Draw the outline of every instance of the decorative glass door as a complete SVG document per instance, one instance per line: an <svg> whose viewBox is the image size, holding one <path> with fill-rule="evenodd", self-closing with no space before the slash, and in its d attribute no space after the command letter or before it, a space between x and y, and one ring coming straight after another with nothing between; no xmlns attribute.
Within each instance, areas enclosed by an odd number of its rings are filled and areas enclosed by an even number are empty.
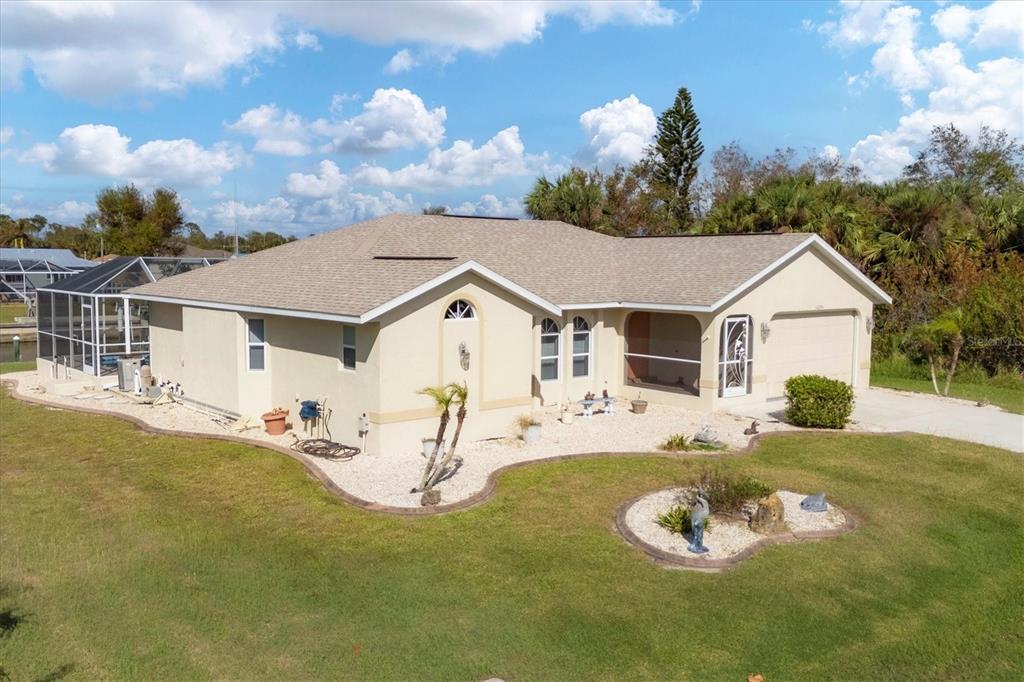
<svg viewBox="0 0 1024 682"><path fill-rule="evenodd" d="M722 397L730 397L746 395L748 390L750 320L749 316L727 317L723 327L720 369L721 377Z"/></svg>

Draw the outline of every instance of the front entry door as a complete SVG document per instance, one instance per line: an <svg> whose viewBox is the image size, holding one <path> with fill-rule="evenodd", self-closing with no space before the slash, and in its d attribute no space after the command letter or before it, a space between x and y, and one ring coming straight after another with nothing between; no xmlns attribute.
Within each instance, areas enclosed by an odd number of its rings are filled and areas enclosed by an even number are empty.
<svg viewBox="0 0 1024 682"><path fill-rule="evenodd" d="M721 375L722 397L732 397L746 395L748 391L749 351L749 316L728 317L724 324L720 371Z"/></svg>

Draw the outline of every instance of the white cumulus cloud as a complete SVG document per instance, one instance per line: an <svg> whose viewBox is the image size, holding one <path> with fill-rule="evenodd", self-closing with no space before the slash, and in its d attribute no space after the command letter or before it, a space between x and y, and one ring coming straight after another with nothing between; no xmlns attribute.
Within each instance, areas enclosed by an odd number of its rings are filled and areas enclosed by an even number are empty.
<svg viewBox="0 0 1024 682"><path fill-rule="evenodd" d="M332 197L347 189L350 183L348 179L334 162L329 160L324 160L319 165L319 172L311 174L291 173L287 180L287 189L290 194L298 196L318 198Z"/></svg>
<svg viewBox="0 0 1024 682"><path fill-rule="evenodd" d="M585 112L580 116L579 121L587 140L586 146L577 154L580 162L586 165L593 163L606 170L618 164L627 166L640 160L656 131L657 123L653 110L632 94L620 100L615 100Z"/></svg>
<svg viewBox="0 0 1024 682"><path fill-rule="evenodd" d="M383 88L376 90L370 100L364 103L362 112L348 120L338 121L316 120L311 128L317 133L331 138L330 146L333 151L352 153L367 153L384 152L421 146L433 146L439 144L444 137L447 114L444 106L428 109L421 98L407 89Z"/></svg>
<svg viewBox="0 0 1024 682"><path fill-rule="evenodd" d="M513 217L518 218L524 215L521 199L514 197L506 197L503 201L493 194L483 194L478 201L467 201L450 208L449 212L460 215L470 215L494 217Z"/></svg>
<svg viewBox="0 0 1024 682"><path fill-rule="evenodd" d="M509 44L526 44L538 39L554 17L565 16L585 30L608 24L663 26L673 24L679 16L671 9L650 0L642 2L624 0L502 3L480 2L297 2L217 3L183 0L176 2L0 2L0 36L3 85L16 87L27 69L47 88L88 100L103 100L129 92L178 91L195 85L218 85L232 69L251 78L257 71L252 62L271 57L293 45L297 49L318 49L319 35L342 36L373 44L413 45L451 55L463 50L493 54Z"/></svg>
<svg viewBox="0 0 1024 682"><path fill-rule="evenodd" d="M435 148L429 152L424 162L405 166L394 171L374 164L362 164L351 172L354 183L391 188L416 188L426 190L445 188L487 185L500 178L530 175L540 167L547 157L527 154L517 126L511 126L501 131L479 147L475 147L471 140L457 140L447 149Z"/></svg>
<svg viewBox="0 0 1024 682"><path fill-rule="evenodd" d="M375 91L372 98L363 104L362 112L348 119L320 119L307 121L290 111L283 111L273 104L264 104L244 112L237 121L227 126L230 131L255 137L254 151L272 154L300 156L314 151L361 154L382 153L421 146L430 147L439 144L444 139L446 114L444 106L428 109L421 98L407 89L383 88ZM332 114L354 97L336 95L331 102Z"/></svg>
<svg viewBox="0 0 1024 682"><path fill-rule="evenodd" d="M310 141L312 137L307 125L301 117L290 111L282 111L274 104L257 106L243 113L239 120L227 126L228 130L256 137L254 151L272 154L291 156L301 156L311 152Z"/></svg>
<svg viewBox="0 0 1024 682"><path fill-rule="evenodd" d="M398 51L389 61L385 67L384 71L389 74L396 74L408 71L416 66L418 62L412 55L409 49L405 48Z"/></svg>
<svg viewBox="0 0 1024 682"><path fill-rule="evenodd" d="M34 146L20 156L20 161L41 164L49 173L108 177L134 181L142 185L168 183L180 186L215 185L220 182L222 175L238 167L243 162L243 156L239 150L222 142L207 148L190 139L155 140L144 143L133 150L129 147L131 138L121 134L118 128L106 125L86 124L64 130L55 142Z"/></svg>

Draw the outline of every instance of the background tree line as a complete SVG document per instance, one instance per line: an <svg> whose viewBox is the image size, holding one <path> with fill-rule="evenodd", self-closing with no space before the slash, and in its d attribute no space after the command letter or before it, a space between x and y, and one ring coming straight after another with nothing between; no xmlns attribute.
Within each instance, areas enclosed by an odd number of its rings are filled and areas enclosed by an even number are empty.
<svg viewBox="0 0 1024 682"><path fill-rule="evenodd" d="M65 225L50 221L42 215L16 219L0 213L0 245L7 246L22 244L26 247L67 248L84 258L92 259L106 254L129 256L180 256L187 246L234 252L234 237L221 230L208 237L195 222L185 222L179 198L172 189L159 188L147 195L132 184L103 189L97 196L95 211L89 213L79 225ZM286 236L273 232L248 231L239 235L239 252L250 253L296 240L293 236Z"/></svg>
<svg viewBox="0 0 1024 682"><path fill-rule="evenodd" d="M942 376L965 366L982 368L990 375L1003 371L1021 375L1024 370L1024 146L1005 132L984 128L971 138L951 124L932 129L929 143L896 181L873 183L838 157L812 154L801 160L793 149L780 149L762 159L754 159L734 141L712 153L706 174L697 174L703 147L699 141L699 123L688 92L681 88L672 106L661 115L655 140L639 163L605 172L574 168L553 180L538 177L524 204L530 217L559 220L611 235L710 234L744 232L814 232L895 297L893 305L878 308L874 336L875 359L905 356Z"/></svg>

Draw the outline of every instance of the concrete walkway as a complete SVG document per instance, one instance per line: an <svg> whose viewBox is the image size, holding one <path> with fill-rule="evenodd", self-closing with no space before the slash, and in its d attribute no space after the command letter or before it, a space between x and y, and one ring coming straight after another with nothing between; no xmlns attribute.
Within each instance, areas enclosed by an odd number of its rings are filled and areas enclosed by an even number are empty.
<svg viewBox="0 0 1024 682"><path fill-rule="evenodd" d="M907 431L958 439L1002 448L1024 454L1024 416L1006 412L993 406L978 407L973 402L931 395L876 388L857 390L855 408L852 417L859 431ZM764 408L747 408L742 410L743 415L765 420L781 419L784 405L781 401L770 403Z"/></svg>

